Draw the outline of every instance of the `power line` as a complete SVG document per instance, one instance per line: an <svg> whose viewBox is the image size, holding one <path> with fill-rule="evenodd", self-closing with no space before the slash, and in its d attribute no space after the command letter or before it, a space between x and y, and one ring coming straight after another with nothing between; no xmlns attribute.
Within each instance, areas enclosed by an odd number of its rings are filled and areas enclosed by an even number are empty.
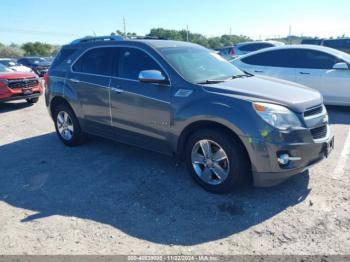
<svg viewBox="0 0 350 262"><path fill-rule="evenodd" d="M82 35L76 34L65 33L59 32L50 32L46 31L30 30L24 29L12 28L0 27L0 32L15 33L27 34L38 35L42 35L57 36L74 37L78 37Z"/></svg>

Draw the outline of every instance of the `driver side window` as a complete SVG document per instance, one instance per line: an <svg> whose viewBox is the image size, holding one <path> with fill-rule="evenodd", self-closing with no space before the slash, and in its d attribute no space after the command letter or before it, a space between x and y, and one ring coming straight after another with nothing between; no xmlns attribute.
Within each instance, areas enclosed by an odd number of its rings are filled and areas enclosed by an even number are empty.
<svg viewBox="0 0 350 262"><path fill-rule="evenodd" d="M163 71L157 63L149 55L142 51L138 49L134 48L120 48L119 63L118 77L127 79L138 80L139 74L141 71L148 70L157 70L163 73L164 76Z"/></svg>
<svg viewBox="0 0 350 262"><path fill-rule="evenodd" d="M296 60L297 66L297 68L318 69L332 69L336 63L345 62L340 59L332 55L322 52L315 50L309 50L305 49L303 50L296 50L298 59Z"/></svg>

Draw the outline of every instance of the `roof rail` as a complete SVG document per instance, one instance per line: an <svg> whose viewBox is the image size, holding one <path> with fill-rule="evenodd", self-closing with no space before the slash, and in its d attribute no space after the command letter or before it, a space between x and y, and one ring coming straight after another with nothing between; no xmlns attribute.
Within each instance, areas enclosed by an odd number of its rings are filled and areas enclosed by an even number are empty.
<svg viewBox="0 0 350 262"><path fill-rule="evenodd" d="M72 44L89 43L101 41L122 41L126 39L122 36L118 35L109 35L111 36L106 36L90 37L90 36L74 40L69 44Z"/></svg>
<svg viewBox="0 0 350 262"><path fill-rule="evenodd" d="M168 40L167 38L154 36L128 36L129 39L144 40Z"/></svg>

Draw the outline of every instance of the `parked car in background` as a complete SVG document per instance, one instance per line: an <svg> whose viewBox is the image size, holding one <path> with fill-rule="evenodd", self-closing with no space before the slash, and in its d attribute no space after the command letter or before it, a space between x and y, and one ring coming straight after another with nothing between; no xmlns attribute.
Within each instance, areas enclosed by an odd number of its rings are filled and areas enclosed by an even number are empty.
<svg viewBox="0 0 350 262"><path fill-rule="evenodd" d="M16 72L0 64L0 102L4 102L18 100L25 100L31 104L38 102L39 98L43 91L40 81L36 74L31 72Z"/></svg>
<svg viewBox="0 0 350 262"><path fill-rule="evenodd" d="M327 112L319 92L295 84L274 79L267 79L246 74L218 55L201 46L186 42L159 40L126 40L112 36L77 40L68 45L63 46L49 70L48 77L48 86L45 90L46 104L55 126L58 137L65 145L72 146L82 143L83 133L90 133L170 155L176 154L186 161L189 170L195 181L207 190L218 193L224 193L240 186L241 182L253 176L254 184L260 186L271 186L299 173L328 156L333 147L333 137L329 128Z"/></svg>
<svg viewBox="0 0 350 262"><path fill-rule="evenodd" d="M336 49L350 54L350 38L342 38L340 39L332 39L324 40L322 41L322 45L328 47Z"/></svg>
<svg viewBox="0 0 350 262"><path fill-rule="evenodd" d="M54 59L54 57L43 57L46 61L50 63L50 65L51 65Z"/></svg>
<svg viewBox="0 0 350 262"><path fill-rule="evenodd" d="M15 59L7 58L0 58L0 64L1 64L13 70L13 71L22 72L32 72L34 71L30 68L22 65L18 63L17 62Z"/></svg>
<svg viewBox="0 0 350 262"><path fill-rule="evenodd" d="M268 76L279 78L294 82L316 89L323 95L325 104L332 105L337 105L350 106L350 55L346 53L327 47L312 45L292 45L290 46L278 47L262 50L240 57L232 62L236 66L245 71L252 74ZM286 92L282 88L279 92Z"/></svg>
<svg viewBox="0 0 350 262"><path fill-rule="evenodd" d="M26 66L32 69L38 76L43 77L46 72L47 74L48 70L48 69L51 63L46 60L45 58L39 57L25 57L18 59L18 61L17 62L22 65Z"/></svg>
<svg viewBox="0 0 350 262"><path fill-rule="evenodd" d="M249 53L252 52L266 48L284 45L284 43L275 41L255 41L253 42L245 42L237 44L233 46L217 49L215 50L219 51L219 54L225 58L225 59L230 60L238 56L244 55Z"/></svg>
<svg viewBox="0 0 350 262"><path fill-rule="evenodd" d="M306 45L321 45L323 40L324 39L303 39L301 42L301 44Z"/></svg>

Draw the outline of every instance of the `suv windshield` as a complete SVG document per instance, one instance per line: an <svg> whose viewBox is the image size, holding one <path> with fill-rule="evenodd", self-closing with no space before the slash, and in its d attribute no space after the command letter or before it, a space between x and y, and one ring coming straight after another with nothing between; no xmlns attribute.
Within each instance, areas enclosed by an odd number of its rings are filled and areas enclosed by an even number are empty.
<svg viewBox="0 0 350 262"><path fill-rule="evenodd" d="M223 81L234 78L246 74L241 71L219 55L204 48L192 47L167 47L165 48L159 48L159 50L168 63L186 80L192 83L203 83L213 81Z"/></svg>

